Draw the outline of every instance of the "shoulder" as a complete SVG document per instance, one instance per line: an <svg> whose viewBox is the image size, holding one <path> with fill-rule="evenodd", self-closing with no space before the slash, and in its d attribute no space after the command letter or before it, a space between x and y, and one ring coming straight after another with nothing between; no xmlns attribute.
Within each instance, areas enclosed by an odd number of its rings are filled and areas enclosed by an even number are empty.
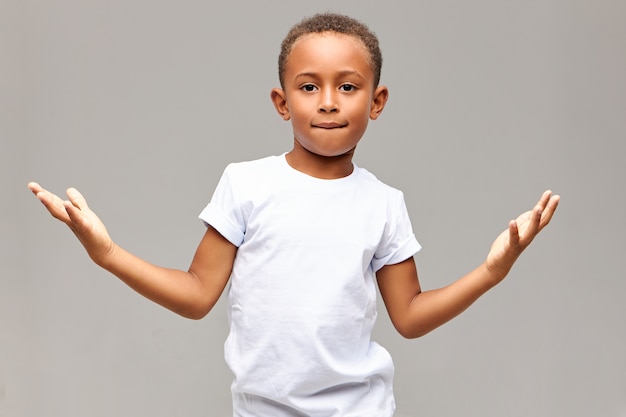
<svg viewBox="0 0 626 417"><path fill-rule="evenodd" d="M396 200L404 198L402 191L378 179L373 173L366 169L355 165L355 169L359 171L358 179L361 187L363 187L373 194L379 196L384 195L388 199Z"/></svg>
<svg viewBox="0 0 626 417"><path fill-rule="evenodd" d="M275 177L277 172L280 168L280 156L268 156L261 159L237 162L233 162L227 165L222 176L222 181L226 181L232 184L246 184L252 186L261 182L267 181L269 177Z"/></svg>
<svg viewBox="0 0 626 417"><path fill-rule="evenodd" d="M261 173L265 171L272 171L278 168L280 164L280 156L268 156L260 159L245 161L235 162L229 163L224 172L235 174L239 174L244 175L248 174Z"/></svg>

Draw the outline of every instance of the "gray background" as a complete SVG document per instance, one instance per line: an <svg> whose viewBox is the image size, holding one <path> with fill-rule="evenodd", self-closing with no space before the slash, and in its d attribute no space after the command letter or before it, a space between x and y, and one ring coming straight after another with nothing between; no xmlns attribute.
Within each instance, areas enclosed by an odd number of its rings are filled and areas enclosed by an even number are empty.
<svg viewBox="0 0 626 417"><path fill-rule="evenodd" d="M141 298L107 273L92 265L70 232L49 217L25 187L33 179L61 194L68 185L81 189L120 245L155 263L185 269L204 230L196 216L206 204L226 163L289 151L291 127L275 114L268 91L277 84L276 58L280 41L290 26L304 16L327 9L347 13L368 23L380 37L385 59L382 82L390 87L390 101L381 119L372 123L357 152L356 162L405 192L416 233L424 248L417 260L424 289L448 284L481 262L491 243L510 218L531 207L545 187L562 194L562 204L554 220L523 257L506 280L455 321L418 340L405 340L395 333L383 308L374 337L395 356L398 416L626 416L626 356L624 142L626 134L626 4L622 1L328 1L308 2L260 1L146 1L3 0L0 4L0 129L1 141L0 416L226 416L230 414L229 373L223 362L222 345L228 329L222 301L202 322L187 321Z"/></svg>

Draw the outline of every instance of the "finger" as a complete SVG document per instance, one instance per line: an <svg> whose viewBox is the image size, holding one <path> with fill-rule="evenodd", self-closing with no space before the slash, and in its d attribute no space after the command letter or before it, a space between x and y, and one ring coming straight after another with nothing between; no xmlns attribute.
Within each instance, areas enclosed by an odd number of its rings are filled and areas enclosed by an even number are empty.
<svg viewBox="0 0 626 417"><path fill-rule="evenodd" d="M544 207L543 196L541 201L535 206L531 212L527 231L526 236L532 240L536 234L540 231L540 227L542 214L544 210L545 205Z"/></svg>
<svg viewBox="0 0 626 417"><path fill-rule="evenodd" d="M546 207L552 195L552 191L551 190L547 190L542 193L542 194L537 204L538 207L541 207L542 211Z"/></svg>
<svg viewBox="0 0 626 417"><path fill-rule="evenodd" d="M43 189L38 183L34 182L29 182L27 186L28 188L33 194L37 195L38 192L43 191Z"/></svg>
<svg viewBox="0 0 626 417"><path fill-rule="evenodd" d="M511 220L509 223L509 242L511 247L517 247L519 244L520 239L519 236L519 231L518 226L516 220Z"/></svg>
<svg viewBox="0 0 626 417"><path fill-rule="evenodd" d="M63 201L56 195L44 189L36 183L32 183L28 186L36 196L38 200L42 203L53 217L66 223L70 221L64 208Z"/></svg>
<svg viewBox="0 0 626 417"><path fill-rule="evenodd" d="M77 189L73 188L68 188L66 192L67 195L73 206L81 210L86 209L88 209L88 205L85 198L84 197Z"/></svg>
<svg viewBox="0 0 626 417"><path fill-rule="evenodd" d="M40 200L44 199L47 200L52 201L59 198L56 195L48 191L35 182L30 182L28 185L29 190Z"/></svg>
<svg viewBox="0 0 626 417"><path fill-rule="evenodd" d="M554 213L557 208L560 201L560 195L554 195L550 197L550 198L541 214L540 224L541 228L545 227L550 221Z"/></svg>
<svg viewBox="0 0 626 417"><path fill-rule="evenodd" d="M63 201L63 208L68 219L66 223L67 225L81 242L83 241L81 237L83 236L85 231L89 228L84 215L79 208L75 207L71 202L66 200L67 201Z"/></svg>
<svg viewBox="0 0 626 417"><path fill-rule="evenodd" d="M85 218L80 208L76 207L71 201L63 201L64 209L71 222L72 226L71 226L74 231L83 230L86 226Z"/></svg>
<svg viewBox="0 0 626 417"><path fill-rule="evenodd" d="M525 247L529 244L540 231L540 221L543 210L539 202L533 209L525 213L516 219L516 224L518 229L519 241L520 246ZM517 222L521 222L518 225Z"/></svg>

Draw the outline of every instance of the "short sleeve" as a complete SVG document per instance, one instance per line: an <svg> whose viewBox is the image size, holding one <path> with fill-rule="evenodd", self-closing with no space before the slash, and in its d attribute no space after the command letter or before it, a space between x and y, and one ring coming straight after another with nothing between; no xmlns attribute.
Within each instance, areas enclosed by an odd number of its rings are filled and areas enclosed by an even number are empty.
<svg viewBox="0 0 626 417"><path fill-rule="evenodd" d="M239 247L243 241L246 228L245 224L245 220L241 209L241 205L237 198L232 173L232 163L224 171L209 203L200 213L199 217L207 226L209 225L215 229L230 242L235 246Z"/></svg>
<svg viewBox="0 0 626 417"><path fill-rule="evenodd" d="M421 246L415 237L410 220L402 192L395 190L396 194L389 202L387 213L387 221L381 241L372 261L372 268L374 273L384 266L399 263L409 258L421 250Z"/></svg>

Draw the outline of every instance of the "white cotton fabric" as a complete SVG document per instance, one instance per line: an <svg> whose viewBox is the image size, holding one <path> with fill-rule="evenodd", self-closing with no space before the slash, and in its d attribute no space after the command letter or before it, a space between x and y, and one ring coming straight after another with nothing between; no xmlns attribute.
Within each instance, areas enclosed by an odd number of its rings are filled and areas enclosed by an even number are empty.
<svg viewBox="0 0 626 417"><path fill-rule="evenodd" d="M225 358L235 377L232 386L234 415L238 417L325 416L349 417L392 416L395 406L392 389L393 363L387 351L369 339L377 316L375 272L385 265L401 262L421 249L413 233L402 193L384 184L366 170L355 166L352 174L341 179L325 180L311 177L290 167L283 154L249 162L231 164L226 168L210 202L199 217L238 247L228 291L230 333L225 344Z"/></svg>

